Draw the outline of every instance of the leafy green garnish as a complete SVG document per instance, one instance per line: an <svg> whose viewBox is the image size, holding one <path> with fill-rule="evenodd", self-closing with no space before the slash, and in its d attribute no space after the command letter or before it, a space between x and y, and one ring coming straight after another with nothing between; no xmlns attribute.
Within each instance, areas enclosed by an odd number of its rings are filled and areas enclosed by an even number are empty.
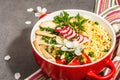
<svg viewBox="0 0 120 80"><path fill-rule="evenodd" d="M53 46L52 44L50 53L52 53L54 49L54 44Z"/></svg>
<svg viewBox="0 0 120 80"><path fill-rule="evenodd" d="M56 58L60 59L60 58L63 53L63 51L61 50L57 50L56 53Z"/></svg>
<svg viewBox="0 0 120 80"><path fill-rule="evenodd" d="M83 31L85 31L84 26L82 24L87 21L89 21L78 14L77 15L73 17L74 16L68 16L70 15L66 12L64 10L62 14L61 12L60 15L54 17L53 23L54 22L58 24L57 27L60 27L68 25L77 32L80 30ZM73 18L76 20L71 23L70 20Z"/></svg>
<svg viewBox="0 0 120 80"><path fill-rule="evenodd" d="M74 58L75 54L74 52L66 52L65 55L67 65L73 58Z"/></svg>
<svg viewBox="0 0 120 80"><path fill-rule="evenodd" d="M57 42L56 43L56 38L54 37L55 38L51 38L47 36L42 36L42 40L43 40L47 43L52 44L56 44Z"/></svg>
<svg viewBox="0 0 120 80"><path fill-rule="evenodd" d="M73 59L75 55L74 51L71 52L67 51L57 50L56 53L56 57L59 58L60 58L61 55L65 55L66 63L67 64Z"/></svg>
<svg viewBox="0 0 120 80"><path fill-rule="evenodd" d="M85 27L81 25L87 21L89 20L84 18L78 14L74 17L78 20L77 21L75 25L76 27L77 25L79 30L85 31L84 28Z"/></svg>
<svg viewBox="0 0 120 80"><path fill-rule="evenodd" d="M64 10L62 14L61 12L60 15L54 17L54 18L53 22L57 23L61 25L65 25L63 26L68 25L69 25L69 20L70 22L71 17L68 16L70 15L66 12Z"/></svg>
<svg viewBox="0 0 120 80"><path fill-rule="evenodd" d="M58 55L62 53L62 50L57 50L56 53Z"/></svg>
<svg viewBox="0 0 120 80"><path fill-rule="evenodd" d="M94 57L94 52L89 52L89 54L87 54L91 57Z"/></svg>
<svg viewBox="0 0 120 80"><path fill-rule="evenodd" d="M57 43L55 38L53 38L50 40L50 44L56 44Z"/></svg>
<svg viewBox="0 0 120 80"><path fill-rule="evenodd" d="M40 30L43 31L47 31L51 33L52 34L56 34L57 35L59 33L55 32L55 30L54 29L47 27L49 28L46 28L40 27Z"/></svg>
<svg viewBox="0 0 120 80"><path fill-rule="evenodd" d="M77 14L75 17L79 22L82 18L83 17L79 15L81 14Z"/></svg>
<svg viewBox="0 0 120 80"><path fill-rule="evenodd" d="M50 37L44 36L42 36L42 41L43 39L46 43L50 43L49 42Z"/></svg>

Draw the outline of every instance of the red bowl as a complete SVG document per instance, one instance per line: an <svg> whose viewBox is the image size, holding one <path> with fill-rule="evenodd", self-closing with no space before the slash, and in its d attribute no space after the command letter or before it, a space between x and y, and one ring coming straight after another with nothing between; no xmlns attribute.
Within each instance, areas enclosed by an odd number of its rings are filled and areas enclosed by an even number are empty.
<svg viewBox="0 0 120 80"><path fill-rule="evenodd" d="M82 80L86 79L97 80L110 80L114 75L116 70L111 60L112 53L113 53L116 40L116 38L113 28L111 26L106 20L95 14L94 13L83 10L69 9L71 10L62 10L51 13L40 19L35 25L32 30L31 35L31 39L30 37L32 48L33 54L37 63L44 72L55 80ZM33 42L35 39L35 30L38 29L40 23L46 20L52 20L54 16L58 15L62 12L64 11L68 12L71 16L74 16L78 14L78 13L83 16L89 18L91 20L98 21L101 26L105 27L105 28L109 33L112 40L112 45L109 51L105 56L94 62L88 64L72 66L59 64L57 63L52 62L48 60L41 55L42 54L38 52L33 43ZM112 70L111 71L109 74L108 74L104 76L100 76L98 75L105 67L106 69L106 67Z"/></svg>

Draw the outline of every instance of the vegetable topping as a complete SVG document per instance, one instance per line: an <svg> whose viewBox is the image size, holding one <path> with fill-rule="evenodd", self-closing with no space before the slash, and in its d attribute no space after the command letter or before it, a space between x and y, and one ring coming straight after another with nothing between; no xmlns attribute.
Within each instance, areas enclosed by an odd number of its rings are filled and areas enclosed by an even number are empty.
<svg viewBox="0 0 120 80"><path fill-rule="evenodd" d="M107 53L109 51L111 42L109 41L111 40L106 31L100 25L97 21L92 21L88 19L87 19L79 14L78 14L74 16L70 16L67 12L63 11L63 12L53 18L53 20L48 20L41 22L40 26L39 24L39 30L38 28L35 32L36 37L35 38L34 44L40 53L42 53L43 56L51 61L61 64L68 65L78 65L87 64L92 62L98 59L103 56L103 54ZM104 33L101 32L103 31Z"/></svg>

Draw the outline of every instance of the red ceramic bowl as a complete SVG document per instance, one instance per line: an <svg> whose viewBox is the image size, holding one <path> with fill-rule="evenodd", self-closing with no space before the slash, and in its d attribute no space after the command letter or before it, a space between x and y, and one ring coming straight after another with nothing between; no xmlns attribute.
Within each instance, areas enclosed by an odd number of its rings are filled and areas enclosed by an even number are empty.
<svg viewBox="0 0 120 80"><path fill-rule="evenodd" d="M83 16L89 18L91 20L93 20L99 22L99 24L103 26L109 33L111 38L112 38L112 44L111 48L107 54L105 56L98 60L94 62L88 64L72 66L59 64L57 63L52 62L43 57L36 49L33 43L33 42L35 38L35 30L38 29L39 24L43 21L48 20L54 19L52 18L57 15L59 15L62 11L63 13L63 10L62 10L51 13L40 19L35 25L32 30L31 35L31 42L33 54L37 63L44 72L55 80L83 80L87 79L96 80L109 80L114 76L115 72L116 71L114 66L111 60L112 53L114 50L115 43L116 41L116 37L112 27L111 26L108 22L99 16L93 13L87 11L81 10L72 9L68 10L64 10L65 11L66 11L72 16L74 16L78 14L78 13ZM109 74L108 74L104 76L100 76L98 75L105 67L106 69L106 67L112 70L111 71Z"/></svg>

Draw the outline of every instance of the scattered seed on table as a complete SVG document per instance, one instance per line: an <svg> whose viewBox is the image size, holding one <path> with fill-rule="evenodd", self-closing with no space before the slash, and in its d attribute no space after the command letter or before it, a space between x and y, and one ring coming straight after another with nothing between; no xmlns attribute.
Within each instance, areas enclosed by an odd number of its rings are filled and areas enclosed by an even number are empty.
<svg viewBox="0 0 120 80"><path fill-rule="evenodd" d="M31 21L26 21L25 24L31 24Z"/></svg>
<svg viewBox="0 0 120 80"><path fill-rule="evenodd" d="M19 80L21 76L21 75L18 71L17 74L16 72L14 76L16 80Z"/></svg>
<svg viewBox="0 0 120 80"><path fill-rule="evenodd" d="M35 13L35 17L39 17L40 15L40 13Z"/></svg>
<svg viewBox="0 0 120 80"><path fill-rule="evenodd" d="M11 59L10 55L6 55L4 58L4 60L5 60L7 61Z"/></svg>
<svg viewBox="0 0 120 80"><path fill-rule="evenodd" d="M42 8L39 6L37 6L37 11L40 12L41 12Z"/></svg>
<svg viewBox="0 0 120 80"><path fill-rule="evenodd" d="M35 10L33 8L29 8L28 7L27 12L33 12Z"/></svg>
<svg viewBox="0 0 120 80"><path fill-rule="evenodd" d="M47 12L47 9L45 8L43 8L42 11L43 14Z"/></svg>

